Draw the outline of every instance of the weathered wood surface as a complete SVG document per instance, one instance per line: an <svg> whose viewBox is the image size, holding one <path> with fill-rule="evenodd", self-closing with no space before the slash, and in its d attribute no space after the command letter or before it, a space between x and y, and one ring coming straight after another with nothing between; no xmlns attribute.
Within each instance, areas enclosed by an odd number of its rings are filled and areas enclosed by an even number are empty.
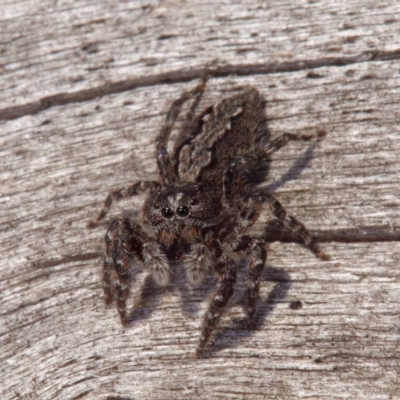
<svg viewBox="0 0 400 400"><path fill-rule="evenodd" d="M0 397L6 399L300 399L400 399L400 256L399 179L400 63L399 6L397 2L279 2L213 5L185 3L93 2L0 3L3 13L0 20L2 69L0 107L1 206L0 323L1 368ZM120 325L115 308L104 309L101 286L101 257L105 225L93 231L84 229L86 221L98 213L107 192L140 179L157 178L154 160L154 140L171 101L196 82L206 68L219 76L209 81L203 101L205 105L251 84L265 94L271 134L325 130L328 136L315 143L291 143L276 154L267 187L324 242L323 247L333 260L322 263L296 244L272 243L260 295L257 330L249 332L242 327L245 272L240 273L236 292L203 360L193 359L202 317L215 284L211 278L200 288L189 287L178 264L172 284L166 289L157 288L143 275L138 277L131 303L136 305L135 322L124 330ZM112 216L126 207L139 209L143 197L114 207Z"/></svg>
<svg viewBox="0 0 400 400"><path fill-rule="evenodd" d="M195 79L207 68L223 76L230 73L247 75L259 72L302 70L323 65L342 65L348 63L399 58L400 46L400 22L397 16L400 12L400 4L395 0L377 2L373 0L331 2L302 0L292 1L256 1L215 3L211 1L172 1L168 2L150 1L128 1L124 2L87 0L77 3L73 0L58 2L50 0L26 2L2 1L3 16L0 20L2 89L0 96L1 117L14 117L36 112L53 105L95 98L99 96L157 82Z"/></svg>

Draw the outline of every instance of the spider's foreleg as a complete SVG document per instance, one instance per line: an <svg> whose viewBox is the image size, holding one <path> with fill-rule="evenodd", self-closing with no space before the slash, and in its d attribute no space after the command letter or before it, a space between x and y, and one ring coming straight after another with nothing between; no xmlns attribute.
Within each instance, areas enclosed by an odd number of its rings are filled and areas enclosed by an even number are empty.
<svg viewBox="0 0 400 400"><path fill-rule="evenodd" d="M112 222L106 234L106 253L104 262L103 277L103 284L106 302L111 302L113 295L117 301L118 310L122 324L129 322L126 307L126 302L129 295L130 287L133 278L131 265L136 262L143 262L145 267L150 268L153 276L156 282L161 285L165 285L169 283L170 277L169 263L167 258L154 238L148 236L140 225L133 221L129 218L121 217ZM113 270L115 274L114 290L111 289L111 277Z"/></svg>
<svg viewBox="0 0 400 400"><path fill-rule="evenodd" d="M204 318L202 332L199 344L196 353L196 357L201 357L204 347L212 332L217 325L219 321L225 306L233 293L234 285L236 281L236 266L234 260L232 259L225 253L220 258L216 268L218 275L218 287L211 299L211 302Z"/></svg>
<svg viewBox="0 0 400 400"><path fill-rule="evenodd" d="M160 183L153 181L142 181L136 183L132 185L127 188L120 189L116 191L110 192L105 201L104 206L97 218L88 222L87 228L92 228L96 227L101 220L106 216L111 206L114 201L118 201L124 198L132 197L140 194L149 189L152 191L156 191L161 189Z"/></svg>
<svg viewBox="0 0 400 400"><path fill-rule="evenodd" d="M186 275L188 280L191 284L196 286L202 283L207 272L210 270L214 263L213 258L213 254L212 241L210 237L206 237L206 239L200 243L194 244L191 247L190 253L185 256L183 263L186 271Z"/></svg>

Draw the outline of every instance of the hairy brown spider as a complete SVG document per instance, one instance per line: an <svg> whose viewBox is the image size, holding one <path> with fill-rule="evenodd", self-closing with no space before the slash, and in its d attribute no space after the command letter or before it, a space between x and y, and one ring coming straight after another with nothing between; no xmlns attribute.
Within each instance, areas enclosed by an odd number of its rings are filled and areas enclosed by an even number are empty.
<svg viewBox="0 0 400 400"><path fill-rule="evenodd" d="M151 271L155 281L160 285L168 285L170 278L170 260L181 259L189 281L193 284L199 284L210 269L214 269L218 278L218 285L205 315L196 355L201 356L203 349L233 292L238 261L245 260L248 273L247 296L247 319L250 327L254 321L261 274L265 264L267 251L265 239L249 235L248 231L257 221L264 203L268 205L283 229L290 233L322 259L326 257L318 248L304 225L287 213L280 203L270 194L255 187L267 177L272 154L292 140L308 140L319 135L301 135L285 134L271 140L267 127L263 100L256 88L249 88L240 93L207 108L199 115L195 117L195 110L205 86L205 78L194 90L185 93L172 104L157 140L156 152L160 181L143 181L110 193L99 216L87 225L92 228L105 217L113 201L133 196L148 190L149 194L144 204L141 223L137 222L130 216L122 216L111 221L105 238L106 248L103 271L103 283L106 302L111 302L115 297L122 324L129 323L126 305L136 264L143 266ZM171 156L167 150L169 136L183 104L192 97L196 97L177 138Z"/></svg>

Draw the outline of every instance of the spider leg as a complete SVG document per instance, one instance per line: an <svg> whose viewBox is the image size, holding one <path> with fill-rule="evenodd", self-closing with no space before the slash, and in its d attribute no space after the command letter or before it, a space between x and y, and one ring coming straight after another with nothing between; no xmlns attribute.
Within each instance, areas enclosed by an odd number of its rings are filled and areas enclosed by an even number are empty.
<svg viewBox="0 0 400 400"><path fill-rule="evenodd" d="M329 256L320 251L314 239L302 223L294 217L286 212L282 205L271 195L265 191L252 191L251 186L246 186L245 178L249 168L252 171L257 164L262 161L262 156L258 159L250 156L239 157L230 161L226 167L224 179L224 196L230 204L234 206L239 212L238 226L235 229L237 236L243 235L258 219L262 208L263 203L267 203L275 216L290 233L297 238L317 256L323 260L329 260ZM270 152L276 151L290 140L290 133L279 137L270 143ZM305 135L299 139L307 140L309 136ZM248 199L243 203L242 198ZM292 135L298 139L299 137ZM241 171L245 171L244 175Z"/></svg>
<svg viewBox="0 0 400 400"><path fill-rule="evenodd" d="M195 112L201 100L206 82L207 78L203 78L204 83L203 87L197 94L196 98L193 103L185 118L185 122L179 133L174 145L173 154L173 159L174 167L175 171L178 171L180 159L180 154L183 147L202 132L202 128L203 120L204 116L210 113L212 107L209 107L196 117L195 116Z"/></svg>
<svg viewBox="0 0 400 400"><path fill-rule="evenodd" d="M225 306L232 295L235 282L236 282L236 266L234 260L232 259L225 253L220 258L216 268L218 275L218 287L211 299L211 302L204 318L202 332L199 344L196 351L196 357L201 357L204 347L212 332L217 325L219 321Z"/></svg>
<svg viewBox="0 0 400 400"><path fill-rule="evenodd" d="M264 191L253 192L248 201L244 206L239 214L240 222L243 231L248 230L257 220L260 214L263 204L267 203L270 209L274 215L293 236L297 238L319 258L322 260L329 260L329 256L319 250L318 246L315 240L303 224L293 216L287 213L278 200L268 193Z"/></svg>
<svg viewBox="0 0 400 400"><path fill-rule="evenodd" d="M314 138L325 136L326 132L322 131L315 134L307 134L299 135L287 133L281 135L277 137L270 142L265 145L262 149L262 153L265 155L269 155L279 150L283 147L290 141L308 141Z"/></svg>
<svg viewBox="0 0 400 400"><path fill-rule="evenodd" d="M238 155L230 160L226 165L223 184L224 192L224 196L229 203L232 204L251 194L253 188L263 182L269 171L271 160L271 155L286 145L289 141L300 140L306 141L323 136L327 133L321 132L314 134L310 134L298 135L287 133L277 137L271 141L264 144L270 135L265 135L257 141L247 154ZM259 128L262 133L264 129L261 125Z"/></svg>
<svg viewBox="0 0 400 400"><path fill-rule="evenodd" d="M190 251L185 257L183 261L184 267L186 271L186 275L188 280L192 285L196 286L202 283L206 274L214 264L214 259L217 258L216 252L220 247L218 243L212 239L213 234L207 234L201 243L192 244Z"/></svg>
<svg viewBox="0 0 400 400"><path fill-rule="evenodd" d="M190 91L184 92L181 97L173 102L171 107L167 114L165 122L156 140L157 142L156 150L158 167L162 182L166 185L177 180L177 176L167 150L167 145L172 128L180 113L181 107L185 102L198 93L203 91L205 83L205 78L198 85L198 86Z"/></svg>
<svg viewBox="0 0 400 400"><path fill-rule="evenodd" d="M109 193L104 203L104 206L97 218L88 222L87 224L87 228L93 228L97 226L101 220L105 218L111 206L114 201L118 201L124 198L132 197L140 194L149 189L152 191L157 191L161 189L160 183L153 181L142 181L136 183L132 185L127 188L120 189Z"/></svg>
<svg viewBox="0 0 400 400"><path fill-rule="evenodd" d="M253 326L255 318L256 312L256 304L259 293L260 283L260 276L264 268L266 259L267 253L264 242L258 239L252 238L251 249L251 255L248 260L246 268L248 273L247 292L248 301L247 308L247 322L249 328Z"/></svg>
<svg viewBox="0 0 400 400"><path fill-rule="evenodd" d="M162 251L156 240L148 236L140 225L136 223L129 218L122 217L114 220L110 225L105 237L106 247L106 253L103 268L103 285L106 303L112 302L113 296L117 301L117 305L122 325L129 323L126 308L126 302L129 295L131 283L133 279L131 265L134 261L139 261L143 263L145 267L151 269L153 277L158 284L165 285L169 284L170 276L169 263L167 257ZM115 280L113 289L111 283L111 278L113 271L115 274Z"/></svg>
<svg viewBox="0 0 400 400"><path fill-rule="evenodd" d="M126 301L129 295L131 281L132 279L130 267L130 259L124 251L123 243L119 235L119 226L122 222L118 220L114 220L111 224L106 234L105 240L106 242L106 253L103 266L103 286L106 303L110 303L114 297L117 301L118 312L120 316L121 322L124 325L128 323L128 320L126 308ZM111 276L114 270L115 274L115 281L114 286L112 289L111 280Z"/></svg>
<svg viewBox="0 0 400 400"><path fill-rule="evenodd" d="M246 257L246 269L248 274L247 289L247 322L248 328L252 327L254 323L256 312L256 306L260 285L260 277L265 265L267 255L266 244L263 239L246 235L242 235L232 250L241 257ZM232 238L238 237L240 230L240 224L237 229L232 232L226 239L228 243L226 244L232 243Z"/></svg>
<svg viewBox="0 0 400 400"><path fill-rule="evenodd" d="M113 297L113 290L111 280L113 272L113 243L116 239L115 235L116 231L115 226L118 220L114 220L110 225L105 237L106 251L104 258L103 265L103 287L106 305L111 304Z"/></svg>
<svg viewBox="0 0 400 400"><path fill-rule="evenodd" d="M202 283L206 274L208 270L210 270L213 263L212 255L208 246L208 244L205 240L205 242L193 245L192 244L191 251L184 259L184 267L186 271L186 275L188 280L191 284L196 286Z"/></svg>

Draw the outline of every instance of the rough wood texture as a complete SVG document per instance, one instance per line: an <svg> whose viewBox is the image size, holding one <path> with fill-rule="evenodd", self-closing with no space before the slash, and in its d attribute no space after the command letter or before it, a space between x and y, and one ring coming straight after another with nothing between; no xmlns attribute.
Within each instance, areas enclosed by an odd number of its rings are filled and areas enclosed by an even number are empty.
<svg viewBox="0 0 400 400"><path fill-rule="evenodd" d="M1 399L299 399L400 399L400 384L400 218L399 162L400 78L400 7L397 1L375 2L284 1L213 4L205 2L71 2L9 2L0 1L1 62L0 211L1 225L0 299ZM328 136L315 143L292 143L276 154L267 187L320 238L333 260L324 263L296 244L272 243L261 288L257 330L249 332L243 327L244 271L240 273L236 291L204 360L193 359L202 317L215 284L211 276L201 288L188 287L181 266L177 265L172 285L161 290L143 275L139 276L131 299L137 321L122 329L115 308L104 309L100 275L105 225L93 231L84 229L87 221L98 213L108 192L143 178L156 178L153 143L169 105L184 89L192 87L206 69L212 76L203 100L203 106L248 85L256 86L267 98L267 112L271 134L325 130ZM112 216L127 207L139 210L141 198L113 207Z"/></svg>

